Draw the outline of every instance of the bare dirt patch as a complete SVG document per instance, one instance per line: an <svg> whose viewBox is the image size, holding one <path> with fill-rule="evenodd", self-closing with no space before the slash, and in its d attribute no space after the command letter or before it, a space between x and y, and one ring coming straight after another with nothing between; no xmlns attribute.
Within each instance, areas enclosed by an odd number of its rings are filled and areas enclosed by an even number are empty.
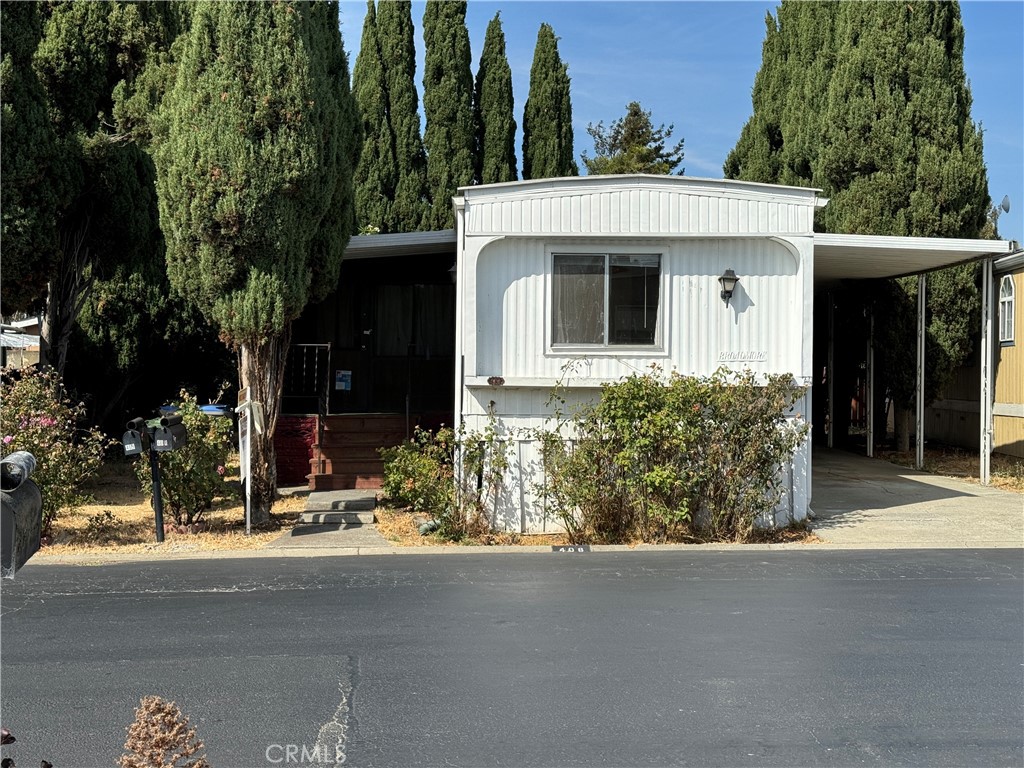
<svg viewBox="0 0 1024 768"><path fill-rule="evenodd" d="M166 529L164 543L156 542L155 516L149 497L142 495L132 465L126 462L107 462L83 490L95 499L71 513L60 515L54 523L52 543L39 549L38 557L91 553L97 554L172 551L249 550L261 548L294 524L305 505L305 496L284 497L274 503L271 523L247 536L245 532L243 504L237 492L237 476L226 478L224 495L215 499L212 505L203 515L205 530L193 533L183 533L171 528ZM173 517L165 510L165 524L173 524Z"/></svg>

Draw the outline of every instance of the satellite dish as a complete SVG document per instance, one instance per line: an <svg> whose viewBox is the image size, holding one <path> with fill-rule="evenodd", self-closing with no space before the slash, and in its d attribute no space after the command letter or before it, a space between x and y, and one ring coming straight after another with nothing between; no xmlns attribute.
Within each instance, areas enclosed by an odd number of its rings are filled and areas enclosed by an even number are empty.
<svg viewBox="0 0 1024 768"><path fill-rule="evenodd" d="M1000 204L999 207L1004 213L1008 213L1010 210L1010 200L1008 196L1009 195L1005 195Z"/></svg>

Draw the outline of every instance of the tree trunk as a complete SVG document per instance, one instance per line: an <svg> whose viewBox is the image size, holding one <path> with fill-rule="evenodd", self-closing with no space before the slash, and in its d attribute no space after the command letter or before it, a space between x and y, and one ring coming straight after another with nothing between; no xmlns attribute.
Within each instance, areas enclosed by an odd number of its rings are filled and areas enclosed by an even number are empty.
<svg viewBox="0 0 1024 768"><path fill-rule="evenodd" d="M291 335L290 324L283 333L265 338L256 343L245 342L241 346L239 358L239 378L241 387L249 387L249 400L262 404L264 417L264 432L251 434L251 498L252 502L251 521L253 525L269 522L272 504L276 495L276 458L273 442L273 437L280 409L280 400L283 387L284 371Z"/></svg>
<svg viewBox="0 0 1024 768"><path fill-rule="evenodd" d="M898 404L895 407L895 427L897 447L897 451L905 453L910 451L910 432L911 414L910 410Z"/></svg>

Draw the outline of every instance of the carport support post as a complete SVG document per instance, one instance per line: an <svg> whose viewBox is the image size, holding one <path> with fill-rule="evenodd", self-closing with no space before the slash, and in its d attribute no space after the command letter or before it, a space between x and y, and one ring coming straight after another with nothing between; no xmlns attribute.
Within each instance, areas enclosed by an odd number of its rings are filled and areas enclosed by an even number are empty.
<svg viewBox="0 0 1024 768"><path fill-rule="evenodd" d="M874 435L874 413L875 409L874 398L874 378L875 374L874 353L874 319L873 306L869 306L867 310L868 316L868 337L866 359L866 373L865 380L866 398L867 442L866 453L867 457L873 457Z"/></svg>
<svg viewBox="0 0 1024 768"><path fill-rule="evenodd" d="M979 352L981 373L980 392L980 442L979 446L980 476L981 483L986 485L990 484L993 429L992 365L993 361L993 305L994 291L992 258L982 260L982 296L980 346Z"/></svg>
<svg viewBox="0 0 1024 768"><path fill-rule="evenodd" d="M923 469L924 463L924 409L925 398L924 394L925 374L925 336L926 278L925 274L919 274L918 279L918 307L917 330L917 369L916 414L916 454L915 465L918 470Z"/></svg>
<svg viewBox="0 0 1024 768"><path fill-rule="evenodd" d="M827 379L827 421L828 425L827 440L827 447L831 450L834 446L835 416L834 389L834 382L835 368L834 364L835 344L835 311L834 296L832 291L828 291L827 295L828 321L828 346L826 375Z"/></svg>

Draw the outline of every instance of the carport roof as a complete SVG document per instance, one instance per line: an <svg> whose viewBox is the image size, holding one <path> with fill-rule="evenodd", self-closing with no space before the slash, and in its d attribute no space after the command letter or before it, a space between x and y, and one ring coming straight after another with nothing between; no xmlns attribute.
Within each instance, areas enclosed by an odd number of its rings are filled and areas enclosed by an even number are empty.
<svg viewBox="0 0 1024 768"><path fill-rule="evenodd" d="M1013 241L814 233L814 263L815 283L821 285L833 284L843 280L887 278L921 273L988 257L1006 256L1020 248ZM356 236L351 238L344 257L349 260L435 253L454 253L456 248L456 230Z"/></svg>
<svg viewBox="0 0 1024 768"><path fill-rule="evenodd" d="M814 233L814 271L816 284L827 284L850 279L871 279L895 277L922 273L991 256L1001 256L1013 252L1018 246L1013 241L990 240L884 236Z"/></svg>

